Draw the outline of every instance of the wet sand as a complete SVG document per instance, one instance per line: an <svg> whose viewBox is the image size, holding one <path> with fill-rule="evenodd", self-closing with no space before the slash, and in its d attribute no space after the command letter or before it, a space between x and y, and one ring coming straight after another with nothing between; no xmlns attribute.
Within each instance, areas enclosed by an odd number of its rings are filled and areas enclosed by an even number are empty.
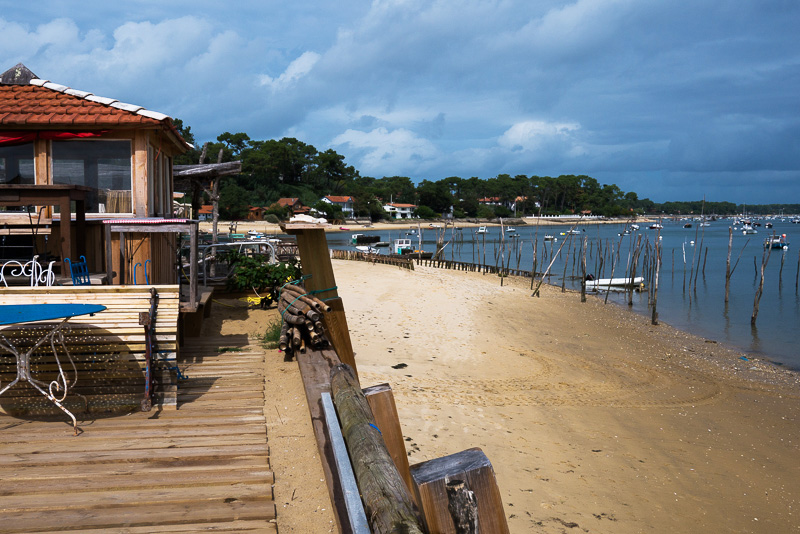
<svg viewBox="0 0 800 534"><path fill-rule="evenodd" d="M579 294L545 286L541 299L530 297L529 280L517 279L501 287L496 276L421 268L413 272L387 266L356 262L333 261L340 293L344 301L363 387L388 381L394 388L411 464L480 446L495 467L511 532L788 532L800 530L800 383L797 375L764 362L740 359L742 355L710 340L693 337L594 298L582 305Z"/></svg>

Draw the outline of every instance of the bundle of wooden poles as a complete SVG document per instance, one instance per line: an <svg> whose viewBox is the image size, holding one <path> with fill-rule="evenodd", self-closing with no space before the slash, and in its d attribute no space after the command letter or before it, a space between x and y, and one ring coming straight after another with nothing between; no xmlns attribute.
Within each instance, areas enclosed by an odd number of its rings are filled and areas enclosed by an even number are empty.
<svg viewBox="0 0 800 534"><path fill-rule="evenodd" d="M279 342L279 348L285 353L287 358L296 352L305 353L309 346L316 350L327 348L328 342L325 336L325 331L322 321L322 314L331 311L330 307L319 299L307 293L302 287L291 284L287 284L282 287L278 301L278 309L282 316L283 321Z"/></svg>

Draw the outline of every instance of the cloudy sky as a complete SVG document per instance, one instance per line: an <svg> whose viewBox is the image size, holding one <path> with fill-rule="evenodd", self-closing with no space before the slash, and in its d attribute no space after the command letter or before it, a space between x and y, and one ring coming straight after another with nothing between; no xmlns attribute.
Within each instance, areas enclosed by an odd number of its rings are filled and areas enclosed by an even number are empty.
<svg viewBox="0 0 800 534"><path fill-rule="evenodd" d="M586 174L656 201L700 199L745 203L800 202L800 3L796 0L351 0L341 2L266 0L237 2L166 0L41 0L22 2L4 1L0 16L0 72L21 61L42 78L152 109L184 120L200 143L226 131L247 133L252 139L295 137L320 149L334 148L364 175L436 180L450 176L489 178L500 173L534 175Z"/></svg>

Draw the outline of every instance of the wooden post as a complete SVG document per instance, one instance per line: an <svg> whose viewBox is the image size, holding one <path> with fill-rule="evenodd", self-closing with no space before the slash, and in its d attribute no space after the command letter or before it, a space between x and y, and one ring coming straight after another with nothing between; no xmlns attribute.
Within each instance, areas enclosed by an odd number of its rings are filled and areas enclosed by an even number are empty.
<svg viewBox="0 0 800 534"><path fill-rule="evenodd" d="M366 388L362 390L374 416L376 425L380 430L386 447L407 487L408 490L413 499L413 483L410 473L407 452L404 444L403 437L393 393L389 384L384 383Z"/></svg>
<svg viewBox="0 0 800 534"><path fill-rule="evenodd" d="M423 533L422 520L406 486L384 444L380 431L377 427L367 401L352 370L347 365L341 364L331 369L330 386L342 430L372 532L378 534L401 532L408 534Z"/></svg>
<svg viewBox="0 0 800 534"><path fill-rule="evenodd" d="M458 534L448 507L449 502L446 485L448 480L462 480L474 494L477 500L478 510L478 525L481 533L504 534L509 533L501 498L492 465L480 448L472 448L455 454L410 466L417 496L417 501L421 503L423 515L429 534Z"/></svg>
<svg viewBox="0 0 800 534"><path fill-rule="evenodd" d="M357 375L357 370L342 299L338 297L335 279L329 253L324 229L318 225L308 224L287 224L284 228L285 232L291 235L296 235L303 274L311 276L305 280L305 286L308 291L321 291L314 295L327 303L333 309L324 315L323 319L332 345L342 363L348 364Z"/></svg>
<svg viewBox="0 0 800 534"><path fill-rule="evenodd" d="M459 479L453 480L448 479L446 483L446 488L448 499L448 509L453 520L455 529L457 534L480 534L479 526L477 500L474 493L467 487L465 482Z"/></svg>

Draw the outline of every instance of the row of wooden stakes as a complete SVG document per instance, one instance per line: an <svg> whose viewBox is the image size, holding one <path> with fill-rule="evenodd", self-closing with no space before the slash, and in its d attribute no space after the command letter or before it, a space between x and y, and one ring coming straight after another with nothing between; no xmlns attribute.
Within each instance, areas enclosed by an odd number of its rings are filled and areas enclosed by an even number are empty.
<svg viewBox="0 0 800 534"><path fill-rule="evenodd" d="M328 347L328 341L325 335L325 330L322 320L322 314L331 311L331 307L312 295L307 294L302 287L291 284L287 284L282 287L278 301L278 309L283 319L281 333L279 339L279 347L289 359L294 352L305 353L309 346L316 350Z"/></svg>

